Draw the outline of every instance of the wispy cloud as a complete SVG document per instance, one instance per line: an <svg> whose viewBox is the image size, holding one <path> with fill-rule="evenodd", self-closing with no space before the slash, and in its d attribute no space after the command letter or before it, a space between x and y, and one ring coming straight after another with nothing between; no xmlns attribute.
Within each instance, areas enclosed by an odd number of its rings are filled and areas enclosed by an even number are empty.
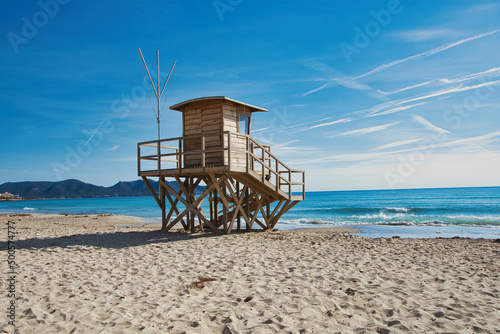
<svg viewBox="0 0 500 334"><path fill-rule="evenodd" d="M351 77L340 75L332 75L334 71L326 65L321 63L313 63L309 62L307 65L321 72L330 74L331 81L321 86L301 94L302 97L315 93L333 85L338 84L348 88L360 90L366 90L370 92L369 95L376 98L383 98L384 95L388 95L356 80L360 79L387 69L396 65L406 62L425 58L463 44L500 32L500 28L492 31L454 42L445 44L422 53L393 61L377 67L370 71L355 77ZM417 87L430 83L430 81L416 86ZM411 87L407 89L415 88L416 87Z"/></svg>
<svg viewBox="0 0 500 334"><path fill-rule="evenodd" d="M434 132L442 134L450 134L451 132L441 128L434 125L430 122L422 117L418 115L413 115L412 118L413 121L422 125L428 130L432 132Z"/></svg>
<svg viewBox="0 0 500 334"><path fill-rule="evenodd" d="M470 74L456 78L448 79L450 78L443 78L431 80L409 86L402 88L386 92L378 90L379 93L386 95L390 95L413 89L418 88L429 85L439 85L459 83L476 79L480 79L486 77L492 78L500 75L500 68L496 67L491 69L484 71L476 73Z"/></svg>
<svg viewBox="0 0 500 334"><path fill-rule="evenodd" d="M386 95L390 95L402 92L408 90L412 89L417 88L428 85L432 83L434 83L438 80L431 80L427 81L409 86L399 89L394 90L387 92L383 92L385 91L378 90L379 93Z"/></svg>
<svg viewBox="0 0 500 334"><path fill-rule="evenodd" d="M435 28L433 29L419 29L400 31L394 32L392 35L396 37L397 39L410 42L419 42L426 41L438 38L446 37L456 33L456 32L450 29Z"/></svg>
<svg viewBox="0 0 500 334"><path fill-rule="evenodd" d="M357 78L350 77L341 73L337 70L317 61L309 61L304 64L318 71L327 75L327 80L331 81L321 86L314 89L308 91L300 95L302 97L306 96L324 89L331 86L341 85L342 86L351 89L366 92L369 96L385 101L389 99L370 86L365 83L356 80Z"/></svg>
<svg viewBox="0 0 500 334"><path fill-rule="evenodd" d="M500 80L495 80L497 81L492 81L479 84L470 86L464 86L460 85L460 86L454 88L441 90L434 92L428 93L427 95L419 96L421 97L412 98L404 100L400 100L401 102L399 103L407 103L421 100L453 93L457 93L489 86L494 85L500 84Z"/></svg>
<svg viewBox="0 0 500 334"><path fill-rule="evenodd" d="M298 142L300 140L293 140L291 141L290 141L273 145L273 149L277 148L281 148L282 149L290 146L290 144Z"/></svg>
<svg viewBox="0 0 500 334"><path fill-rule="evenodd" d="M438 148L460 146L473 144L478 145L483 145L488 143L492 139L500 136L500 131L496 131L498 132L494 132L479 136L472 137L455 140L450 141L441 143L430 144L409 149L387 152L383 152L386 154L397 154L420 150L424 151Z"/></svg>
<svg viewBox="0 0 500 334"><path fill-rule="evenodd" d="M460 139L444 143L439 145L439 147L454 146L466 144L477 143L489 141L489 140L500 136L500 131L496 131L498 132L495 132L479 136Z"/></svg>
<svg viewBox="0 0 500 334"><path fill-rule="evenodd" d="M495 67L488 70L471 74L463 76L458 78L450 79L445 78L439 79L439 81L446 84L451 83L459 83L484 77L489 77L491 78L496 77L500 75L500 69L499 67Z"/></svg>
<svg viewBox="0 0 500 334"><path fill-rule="evenodd" d="M385 124L377 126L365 128L358 129L340 133L341 134L337 134L329 136L328 137L330 138L342 136L353 135L361 135L380 131L384 130L395 125L399 124L401 122L393 122L391 123Z"/></svg>
<svg viewBox="0 0 500 334"><path fill-rule="evenodd" d="M121 146L116 144L111 147L112 148L105 149L105 151L115 151Z"/></svg>
<svg viewBox="0 0 500 334"><path fill-rule="evenodd" d="M397 107L382 111L376 110L373 111L369 113L366 117L372 117L390 114L395 113L406 110L422 105L426 104L428 102L421 102L423 103L419 103L411 105Z"/></svg>
<svg viewBox="0 0 500 334"><path fill-rule="evenodd" d="M307 93L304 93L300 96L304 97L311 94L319 91L323 89L328 87L329 86L334 83L333 81L322 85L322 86L319 87L306 92Z"/></svg>
<svg viewBox="0 0 500 334"><path fill-rule="evenodd" d="M443 45L438 47L419 54L415 55L402 59L396 60L386 64L377 67L370 71L356 77L353 79L359 79L376 73L382 71L399 64L409 61L416 60L428 57L441 52L468 42L472 41L494 34L500 32L500 28L486 33L481 34L454 42Z"/></svg>
<svg viewBox="0 0 500 334"><path fill-rule="evenodd" d="M417 146L413 148L383 152L376 152L358 153L334 155L332 156L309 160L306 162L312 164L316 163L338 161L348 162L351 161L372 161L376 159L386 159L393 155L398 154L416 151L426 151L428 152L438 148L462 146L474 144L475 145L483 145L488 143L491 139L500 137L500 131L495 132L479 136L466 138L442 143L422 145Z"/></svg>
<svg viewBox="0 0 500 334"><path fill-rule="evenodd" d="M481 88L500 84L500 80L493 81L485 82L479 84L467 86L459 85L456 87L451 88L447 88L435 91L430 92L424 95L413 97L400 99L387 102L379 104L367 110L362 110L356 113L364 113L368 112L367 117L376 115L377 116L387 113L393 113L384 109L391 108L397 108L408 103L419 101L436 97L440 97L444 95L448 95ZM413 107L421 104L416 104L411 106ZM400 111L396 109L395 112Z"/></svg>
<svg viewBox="0 0 500 334"><path fill-rule="evenodd" d="M265 127L263 128L262 128L254 130L252 128L252 133L255 133L267 130L271 128L272 127Z"/></svg>
<svg viewBox="0 0 500 334"><path fill-rule="evenodd" d="M317 128L321 127L328 126L336 124L349 122L352 121L352 118L342 118L344 119L340 119L330 122L328 122L312 126L298 131L296 132L301 132Z"/></svg>
<svg viewBox="0 0 500 334"><path fill-rule="evenodd" d="M406 145L421 141L423 139L411 139L413 140L409 140L399 141L387 144L376 148L371 150L381 150L389 148L397 147Z"/></svg>

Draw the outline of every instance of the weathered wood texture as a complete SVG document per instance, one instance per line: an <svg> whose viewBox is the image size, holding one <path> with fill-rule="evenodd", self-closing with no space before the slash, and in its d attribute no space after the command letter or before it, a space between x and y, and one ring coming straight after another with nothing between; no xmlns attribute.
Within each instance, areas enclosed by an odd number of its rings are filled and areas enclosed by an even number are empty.
<svg viewBox="0 0 500 334"><path fill-rule="evenodd" d="M230 101L206 100L192 103L184 107L182 111L183 115L183 130L184 136L200 135L204 135L226 131L236 132L244 132L240 127L240 115L246 116L251 120L251 112L247 106ZM195 151L202 150L203 146L201 138L189 138L184 141L184 150L186 154L186 158L184 164L186 168L192 168L201 165L202 160L199 154L189 154L189 151ZM205 164L212 166L221 166L229 162L229 152L213 152L207 154L205 158ZM228 147L227 138L220 136L206 136L204 146L205 149ZM231 158L230 164L241 165L245 162L244 153L237 152ZM245 138L236 138L232 146L243 151L246 149L246 142Z"/></svg>
<svg viewBox="0 0 500 334"><path fill-rule="evenodd" d="M215 133L219 133L223 131L222 120L220 116L221 110L221 103L217 101L207 101L194 103L188 106L183 112L183 126L184 136ZM222 140L220 136L207 136L202 144L202 138L189 138L184 141L184 151L188 153L192 151L202 150L203 144L205 149L222 148ZM205 159L206 164L214 166L220 166L224 164L222 152L212 152L206 154ZM187 154L184 162L185 168L200 166L202 162L202 157L198 154Z"/></svg>

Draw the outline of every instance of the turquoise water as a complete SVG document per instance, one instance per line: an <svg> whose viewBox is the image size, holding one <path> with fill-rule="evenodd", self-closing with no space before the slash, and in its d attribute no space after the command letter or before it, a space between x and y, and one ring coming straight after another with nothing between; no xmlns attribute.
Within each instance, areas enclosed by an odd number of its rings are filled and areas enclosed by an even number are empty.
<svg viewBox="0 0 500 334"><path fill-rule="evenodd" d="M395 235L403 237L447 237L456 236L480 238L500 238L500 186L479 188L427 189L358 191L318 192L308 192L305 200L297 205L279 220L277 227L281 229L292 229L302 227L348 226L357 227L363 231L362 235L373 237L389 237ZM159 222L160 210L152 197L131 197L125 198L57 199L8 202L0 202L0 212L51 213L58 214L62 213L77 214L107 213L145 217L151 222ZM205 212L209 212L208 203L202 206Z"/></svg>

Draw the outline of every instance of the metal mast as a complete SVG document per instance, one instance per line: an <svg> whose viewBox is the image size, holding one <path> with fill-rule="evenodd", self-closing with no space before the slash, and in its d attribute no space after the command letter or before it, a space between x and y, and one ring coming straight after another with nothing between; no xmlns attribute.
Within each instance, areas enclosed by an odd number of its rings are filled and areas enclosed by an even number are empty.
<svg viewBox="0 0 500 334"><path fill-rule="evenodd" d="M145 69L148 75L149 79L157 100L157 109L155 113L157 119L158 129L158 140L161 140L160 128L161 116L161 110L160 106L161 102L161 98L165 88L168 82L176 64L175 60L173 64L166 79L161 91L159 90L160 84L160 77L159 54L159 50L156 50L157 75L157 79L156 88L153 81L140 48L139 47L138 51Z"/></svg>

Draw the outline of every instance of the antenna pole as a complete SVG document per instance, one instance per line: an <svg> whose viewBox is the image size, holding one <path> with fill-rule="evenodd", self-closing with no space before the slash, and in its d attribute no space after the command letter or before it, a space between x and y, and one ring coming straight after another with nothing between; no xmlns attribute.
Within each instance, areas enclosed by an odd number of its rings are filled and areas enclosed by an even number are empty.
<svg viewBox="0 0 500 334"><path fill-rule="evenodd" d="M159 49L156 50L157 70L157 83L155 88L155 86L150 73L143 56L140 47L138 50L143 64L146 71L157 100L157 113L156 113L158 128L158 141L161 141L160 126L161 98L165 88L170 78L176 64L175 60L170 70L167 78L160 92L160 76L159 53Z"/></svg>
<svg viewBox="0 0 500 334"><path fill-rule="evenodd" d="M166 80L164 84L160 93L160 97L162 95L165 88L173 71L176 64L176 60L175 60L170 70Z"/></svg>
<svg viewBox="0 0 500 334"><path fill-rule="evenodd" d="M162 140L161 139L160 132L160 104L161 94L157 94L157 113L158 133L158 141ZM159 84L160 86L159 79L160 74L159 61L159 51L158 48L156 52L157 58L157 89L159 89Z"/></svg>
<svg viewBox="0 0 500 334"><path fill-rule="evenodd" d="M140 48L138 50L141 57L142 61L147 73L150 80L150 82L153 88L155 95L158 96L158 92L157 94L156 89L153 82L149 71L143 56L141 51Z"/></svg>

